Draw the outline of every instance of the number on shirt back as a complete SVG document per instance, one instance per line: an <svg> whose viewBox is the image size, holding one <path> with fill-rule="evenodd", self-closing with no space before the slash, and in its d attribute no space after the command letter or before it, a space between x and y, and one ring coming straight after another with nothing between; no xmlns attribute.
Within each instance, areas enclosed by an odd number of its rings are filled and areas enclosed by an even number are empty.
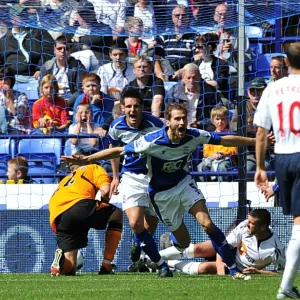
<svg viewBox="0 0 300 300"><path fill-rule="evenodd" d="M294 115L295 110L297 109L299 114L300 110L300 102L298 101L296 101L292 103L291 104L288 115L288 122L290 131L295 135L298 136L300 135L300 128L295 128ZM281 137L283 137L285 136L284 125L284 114L285 112L283 110L283 102L281 102L276 106L278 107L279 121L279 128Z"/></svg>

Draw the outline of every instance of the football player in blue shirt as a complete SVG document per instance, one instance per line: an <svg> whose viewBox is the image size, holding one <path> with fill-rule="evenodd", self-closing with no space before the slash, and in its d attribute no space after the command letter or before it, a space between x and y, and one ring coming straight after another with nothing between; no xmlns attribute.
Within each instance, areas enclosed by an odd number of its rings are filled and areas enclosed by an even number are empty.
<svg viewBox="0 0 300 300"><path fill-rule="evenodd" d="M209 236L216 251L222 258L228 267L233 279L242 280L248 280L252 278L248 275L242 274L236 266L233 254L222 231L213 223L208 212L203 194L198 188L196 183L193 179L189 172L187 164L189 156L196 148L200 144L212 144L228 146L255 145L255 139L229 135L221 137L215 133L210 133L206 131L195 129L187 129L187 110L185 106L175 103L168 105L165 112L166 126L160 130L148 134L123 147L118 147L101 151L83 159L90 161L113 158L123 155L142 155L146 157L147 161L148 173L150 177L150 181L148 189L152 204L161 220L165 223L173 234L173 242L179 251L188 247L190 243L190 235L183 221L183 216L184 212L188 212L194 216ZM72 163L72 157L68 159Z"/></svg>
<svg viewBox="0 0 300 300"><path fill-rule="evenodd" d="M158 221L157 216L151 204L148 192L148 187L150 179L146 165L146 157L142 157L135 155L129 155L124 158L122 169L122 179L119 187L119 158L111 160L111 164L113 173L113 179L111 185L111 194L117 194L122 203L122 207L128 217L129 223L133 231L134 245L134 251L139 245L149 257L153 257L153 261L157 264L160 277L172 277L172 273L169 269L167 264L162 260L157 248L155 241L150 233L154 234ZM124 115L114 120L111 124L107 135L110 143L110 148L126 145L138 139L148 133L161 129L165 124L159 119L149 114L143 113L143 98L137 89L128 89L122 93L120 101ZM136 260L140 260L140 250L137 254L131 253L132 261L136 255ZM89 160L94 160L94 155L88 156ZM144 225L145 218L146 230Z"/></svg>

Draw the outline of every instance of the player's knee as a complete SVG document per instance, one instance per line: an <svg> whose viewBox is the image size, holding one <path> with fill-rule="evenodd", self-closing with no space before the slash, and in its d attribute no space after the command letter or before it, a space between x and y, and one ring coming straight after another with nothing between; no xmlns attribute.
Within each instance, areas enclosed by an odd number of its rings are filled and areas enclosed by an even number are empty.
<svg viewBox="0 0 300 300"><path fill-rule="evenodd" d="M118 222L122 224L123 222L123 214L122 210L116 207L115 211L114 211L109 220L109 222Z"/></svg>
<svg viewBox="0 0 300 300"><path fill-rule="evenodd" d="M209 232L213 231L214 227L214 225L212 221L210 220L212 219L207 218L209 219L205 219L201 224L201 225L203 229L206 233L211 233Z"/></svg>
<svg viewBox="0 0 300 300"><path fill-rule="evenodd" d="M206 274L207 272L206 268L205 268L204 264L199 264L198 269L198 274Z"/></svg>
<svg viewBox="0 0 300 300"><path fill-rule="evenodd" d="M136 234L140 233L144 231L144 221L139 218L135 219L133 219L129 220L129 222L130 226L135 234Z"/></svg>

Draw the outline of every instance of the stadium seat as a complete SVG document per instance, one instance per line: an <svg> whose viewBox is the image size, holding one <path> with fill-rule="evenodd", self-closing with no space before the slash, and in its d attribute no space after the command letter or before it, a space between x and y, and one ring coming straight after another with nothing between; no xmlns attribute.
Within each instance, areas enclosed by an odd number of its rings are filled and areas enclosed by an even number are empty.
<svg viewBox="0 0 300 300"><path fill-rule="evenodd" d="M107 137L102 137L104 138L99 138L99 151L105 149L107 149L109 146L109 142ZM64 146L64 151L63 151L65 156L71 156L72 154L72 152L71 143L69 139L67 139Z"/></svg>
<svg viewBox="0 0 300 300"><path fill-rule="evenodd" d="M29 176L32 176L34 180L38 182L49 183L55 183L57 179L49 177L45 177L42 175L55 175L57 171L57 168L60 164L60 159L62 152L62 143L61 139L51 138L53 139L22 139L19 143L18 147L18 151L19 155L25 156L27 158L29 165ZM41 175L38 178L37 175Z"/></svg>
<svg viewBox="0 0 300 300"><path fill-rule="evenodd" d="M78 51L71 54L71 56L78 60L82 61L81 62L85 67L88 72L97 72L100 66L99 60L97 58L93 52L94 51L88 50L81 50L83 51Z"/></svg>
<svg viewBox="0 0 300 300"><path fill-rule="evenodd" d="M39 98L38 91L38 80L33 77L18 75L16 75L16 81L14 86L13 89L18 91L27 95L28 99L33 99L37 100Z"/></svg>
<svg viewBox="0 0 300 300"><path fill-rule="evenodd" d="M262 38L264 33L262 28L257 26L245 26L245 34L248 38L250 41L250 48L254 50L256 55L259 55L263 53L262 44L263 43L251 43L251 38Z"/></svg>

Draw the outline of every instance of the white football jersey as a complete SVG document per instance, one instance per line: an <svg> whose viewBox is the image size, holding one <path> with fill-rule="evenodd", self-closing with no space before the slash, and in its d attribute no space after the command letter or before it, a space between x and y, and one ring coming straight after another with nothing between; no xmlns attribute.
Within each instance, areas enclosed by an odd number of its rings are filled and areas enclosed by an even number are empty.
<svg viewBox="0 0 300 300"><path fill-rule="evenodd" d="M258 242L256 237L248 233L247 222L247 219L239 224L236 228L231 231L227 238L228 243L233 247L236 248L236 256L235 258L237 266L241 271L245 268L250 267L254 267L258 269L262 269L271 264L277 265L277 270L283 270L285 263L285 254L284 247L280 241L278 235L271 230L272 234L270 238L266 240Z"/></svg>
<svg viewBox="0 0 300 300"><path fill-rule="evenodd" d="M300 75L290 75L270 84L269 84L264 91L257 108L254 118L254 124L269 130L272 126L276 141L274 149L275 153L286 154L300 152L300 138L299 140L300 132Z"/></svg>

